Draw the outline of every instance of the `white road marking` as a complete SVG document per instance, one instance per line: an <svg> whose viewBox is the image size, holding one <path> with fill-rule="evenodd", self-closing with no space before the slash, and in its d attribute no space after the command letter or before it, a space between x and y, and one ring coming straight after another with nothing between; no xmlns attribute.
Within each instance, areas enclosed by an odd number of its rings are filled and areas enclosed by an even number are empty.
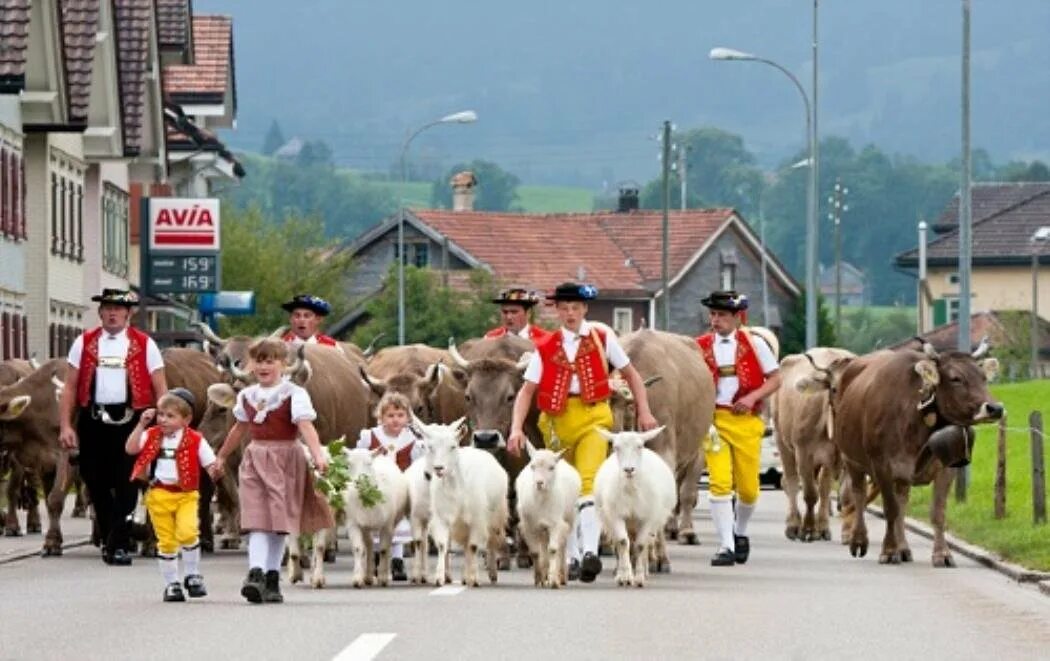
<svg viewBox="0 0 1050 661"><path fill-rule="evenodd" d="M366 633L359 636L349 645L333 658L333 661L372 661L397 635L393 633Z"/></svg>
<svg viewBox="0 0 1050 661"><path fill-rule="evenodd" d="M464 591L467 587L460 585L445 585L430 592L429 596L454 596Z"/></svg>

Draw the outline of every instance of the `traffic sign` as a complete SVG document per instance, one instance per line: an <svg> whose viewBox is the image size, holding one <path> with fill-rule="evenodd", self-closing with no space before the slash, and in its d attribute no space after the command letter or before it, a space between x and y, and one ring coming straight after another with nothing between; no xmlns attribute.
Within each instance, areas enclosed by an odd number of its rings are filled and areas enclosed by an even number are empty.
<svg viewBox="0 0 1050 661"><path fill-rule="evenodd" d="M193 293L214 292L220 290L219 275L219 260L217 254L150 253L149 258L149 292L155 294Z"/></svg>
<svg viewBox="0 0 1050 661"><path fill-rule="evenodd" d="M148 208L147 219L150 250L186 252L190 251L215 252L220 249L220 206L218 198L148 198Z"/></svg>

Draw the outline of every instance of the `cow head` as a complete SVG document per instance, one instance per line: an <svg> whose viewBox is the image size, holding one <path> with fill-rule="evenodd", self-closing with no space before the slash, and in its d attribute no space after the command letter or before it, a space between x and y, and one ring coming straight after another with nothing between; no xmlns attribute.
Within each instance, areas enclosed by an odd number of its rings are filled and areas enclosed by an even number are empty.
<svg viewBox="0 0 1050 661"><path fill-rule="evenodd" d="M637 414L633 395L626 381L621 375L610 376L610 387L611 391L610 406L613 416L613 428L617 430L635 430L637 426L636 419ZM645 378L642 384L647 388L663 379L662 375L655 375ZM653 401L651 396L649 401Z"/></svg>
<svg viewBox="0 0 1050 661"><path fill-rule="evenodd" d="M396 392L404 395L409 401L412 411L418 418L427 422L435 421L431 397L440 383L441 373L438 365L432 365L423 376L410 372L396 374L385 379L370 375L363 365L359 365L359 370L362 378L371 391L371 401L373 405L388 391Z"/></svg>
<svg viewBox="0 0 1050 661"><path fill-rule="evenodd" d="M599 427L598 432L612 444L612 448L624 477L631 480L637 473L641 465L644 446L650 441L662 433L665 427L661 426L646 432L623 431L614 433Z"/></svg>
<svg viewBox="0 0 1050 661"><path fill-rule="evenodd" d="M209 386L207 390L208 403L202 418L198 426L198 430L202 435L214 447L219 447L235 421L232 412L236 402L237 392L233 386L227 383L217 383Z"/></svg>
<svg viewBox="0 0 1050 661"><path fill-rule="evenodd" d="M0 421L14 428L19 428L22 439L31 438L44 440L57 438L59 414L56 393L64 383L67 366L65 359L52 359L13 382L0 388Z"/></svg>
<svg viewBox="0 0 1050 661"><path fill-rule="evenodd" d="M537 450L530 442L526 442L526 448L529 459L529 467L532 472L533 483L536 491L544 491L553 483L558 462L562 457L566 450L565 448L556 452L544 449Z"/></svg>
<svg viewBox="0 0 1050 661"><path fill-rule="evenodd" d="M425 458L427 471L437 478L442 478L447 474L457 472L459 457L460 439L464 430L464 418L447 425L422 423L418 418L414 418L412 427L421 436L425 449Z"/></svg>
<svg viewBox="0 0 1050 661"><path fill-rule="evenodd" d="M506 438L509 434L514 402L523 382L523 372L532 356L528 351L515 362L502 358L484 358L468 361L459 353L454 344L450 344L450 353L454 361L464 372L464 397L469 423L474 430L473 445L481 449L494 450L506 447Z"/></svg>
<svg viewBox="0 0 1050 661"><path fill-rule="evenodd" d="M964 427L977 423L988 422L1000 419L1005 411L1003 405L993 399L988 389L989 378L994 378L998 371L998 361L994 358L982 358L988 351L987 341L982 340L978 349L971 354L956 351L939 353L928 343L924 343L922 358L916 361L914 369L919 381L920 400L919 407L930 427L939 422Z"/></svg>

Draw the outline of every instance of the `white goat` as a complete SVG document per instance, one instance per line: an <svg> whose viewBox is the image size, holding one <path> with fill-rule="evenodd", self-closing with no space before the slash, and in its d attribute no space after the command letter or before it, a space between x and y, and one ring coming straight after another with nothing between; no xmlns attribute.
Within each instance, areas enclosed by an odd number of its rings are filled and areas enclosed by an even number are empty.
<svg viewBox="0 0 1050 661"><path fill-rule="evenodd" d="M409 572L409 577L412 584L426 584L426 560L428 553L428 539L431 515L430 483L433 476L427 471L425 459L421 458L412 463L404 474L408 482L409 504L409 520L414 551ZM450 575L446 568L446 582L450 582ZM417 441L418 445L425 442Z"/></svg>
<svg viewBox="0 0 1050 661"><path fill-rule="evenodd" d="M372 584L374 571L373 535L379 535L379 563L377 575L378 584L388 586L390 579L390 549L394 531L398 522L408 514L408 480L391 457L382 454L382 450L343 449L347 459L349 483L345 495L346 526L354 560L352 584L356 588ZM361 478L368 478L382 495L382 501L368 506L363 503L354 482Z"/></svg>
<svg viewBox="0 0 1050 661"><path fill-rule="evenodd" d="M312 537L312 552L310 564L311 572L311 586L315 588L323 588L325 584L324 567L323 569L325 549L331 534L331 539L335 540L335 529L322 529L314 533ZM287 565L288 579L291 584L295 584L303 580L302 548L302 536L291 533L288 537L288 552ZM313 463L309 448L303 443L299 444L307 459L308 464L312 467ZM331 462L331 456L326 446L322 446L321 450L327 462Z"/></svg>
<svg viewBox="0 0 1050 661"><path fill-rule="evenodd" d="M558 588L566 583L566 548L568 537L575 524L576 512L575 505L581 490L581 479L576 469L561 459L565 449L556 453L545 449L537 450L528 442L526 446L530 462L519 474L515 482L519 528L533 558L534 582L536 586Z"/></svg>
<svg viewBox="0 0 1050 661"><path fill-rule="evenodd" d="M426 446L425 467L430 476L430 495L431 509L430 532L439 551L433 581L439 587L447 581L448 553L452 541L464 548L463 585L478 587L477 550L484 548L489 579L493 584L497 579L497 554L502 543L508 514L507 509L508 476L490 452L458 445L465 419L461 418L449 425L414 423L422 435ZM425 553L425 545L416 552Z"/></svg>
<svg viewBox="0 0 1050 661"><path fill-rule="evenodd" d="M672 514L677 500L675 476L662 457L643 446L664 431L662 426L647 432L625 432L611 433L599 428L600 433L612 443L613 452L601 465L595 478L594 487L595 505L604 530L611 538L616 549L618 560L616 576L619 585L644 586L651 547ZM632 572L631 557L635 557L635 566Z"/></svg>

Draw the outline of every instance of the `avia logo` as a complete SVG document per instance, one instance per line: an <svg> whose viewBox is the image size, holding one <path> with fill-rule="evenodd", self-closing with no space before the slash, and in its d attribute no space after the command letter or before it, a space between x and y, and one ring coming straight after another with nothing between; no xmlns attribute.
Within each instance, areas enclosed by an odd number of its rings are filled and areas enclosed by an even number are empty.
<svg viewBox="0 0 1050 661"><path fill-rule="evenodd" d="M189 209L161 209L158 215L156 223L156 228L166 227L202 227L206 226L214 228L215 222L209 209L195 205Z"/></svg>

